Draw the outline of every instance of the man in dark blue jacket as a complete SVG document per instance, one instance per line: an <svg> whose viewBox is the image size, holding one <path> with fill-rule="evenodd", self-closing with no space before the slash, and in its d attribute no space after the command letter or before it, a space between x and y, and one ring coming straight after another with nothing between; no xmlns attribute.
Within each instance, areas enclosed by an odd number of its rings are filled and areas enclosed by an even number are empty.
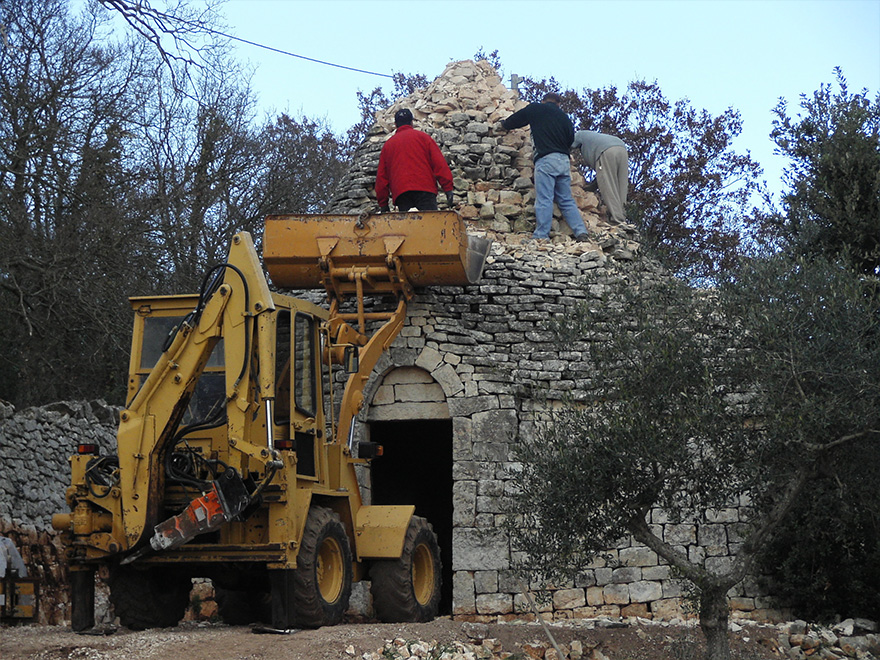
<svg viewBox="0 0 880 660"><path fill-rule="evenodd" d="M566 222L572 230L577 241L586 241L589 235L571 192L570 151L574 137L574 129L571 119L558 107L561 99L557 94L549 93L543 99L542 103L532 103L500 122L499 128L506 131L530 125L533 144L533 156L535 163L535 181L536 199L535 204L536 228L532 238L539 239L549 238L551 226L554 200L559 207Z"/></svg>

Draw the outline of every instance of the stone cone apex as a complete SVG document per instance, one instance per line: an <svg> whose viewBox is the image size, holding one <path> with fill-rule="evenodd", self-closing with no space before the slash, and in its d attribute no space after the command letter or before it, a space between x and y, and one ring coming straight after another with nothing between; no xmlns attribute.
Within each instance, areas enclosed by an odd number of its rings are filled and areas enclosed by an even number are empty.
<svg viewBox="0 0 880 660"><path fill-rule="evenodd" d="M530 237L535 225L532 147L529 128L496 133L493 126L527 104L515 92L506 88L494 67L487 60L450 62L441 75L426 87L376 113L376 122L354 154L350 169L340 182L326 213L349 213L374 212L378 210L374 187L380 153L385 140L395 132L394 115L398 109L407 108L414 114L414 127L427 133L437 142L453 174L456 209L472 229L507 242L518 242ZM608 255L631 256L638 248L634 227L609 224L605 210L596 194L587 190L585 179L572 163L572 192L592 239L592 249L599 247ZM571 231L554 206L553 243L570 243ZM446 203L440 196L440 207Z"/></svg>

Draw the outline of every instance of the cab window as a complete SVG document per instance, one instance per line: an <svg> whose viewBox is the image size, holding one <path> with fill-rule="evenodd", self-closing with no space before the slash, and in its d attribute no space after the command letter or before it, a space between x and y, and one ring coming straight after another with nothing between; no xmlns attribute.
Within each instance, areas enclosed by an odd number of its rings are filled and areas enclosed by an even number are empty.
<svg viewBox="0 0 880 660"><path fill-rule="evenodd" d="M316 383L317 379L315 354L316 348L315 339L316 335L314 318L306 314L299 313L295 314L294 331L294 403L298 411L312 418L316 415Z"/></svg>

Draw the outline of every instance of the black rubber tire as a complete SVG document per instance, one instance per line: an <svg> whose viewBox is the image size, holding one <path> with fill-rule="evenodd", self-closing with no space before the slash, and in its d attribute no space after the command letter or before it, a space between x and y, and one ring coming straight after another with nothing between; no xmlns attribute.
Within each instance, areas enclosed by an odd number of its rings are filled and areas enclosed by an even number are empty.
<svg viewBox="0 0 880 660"><path fill-rule="evenodd" d="M423 622L432 620L438 613L441 594L441 562L439 545L432 527L424 518L413 516L408 527L401 557L397 559L374 561L370 570L373 605L377 617L384 622Z"/></svg>
<svg viewBox="0 0 880 660"><path fill-rule="evenodd" d="M246 625L252 623L271 623L271 601L269 592L265 591L241 590L224 589L215 587L214 593L219 615L223 622L232 625Z"/></svg>
<svg viewBox="0 0 880 660"><path fill-rule="evenodd" d="M339 624L348 608L352 585L352 557L349 539L338 515L329 508L314 506L309 511L297 560L297 568L285 572L292 581L291 597L294 621L297 627L310 628Z"/></svg>
<svg viewBox="0 0 880 660"><path fill-rule="evenodd" d="M171 570L158 568L140 570L129 567L118 566L111 571L109 579L110 594L109 598L122 625L132 630L141 630L175 626L183 618L190 601L189 597L192 586L191 578Z"/></svg>

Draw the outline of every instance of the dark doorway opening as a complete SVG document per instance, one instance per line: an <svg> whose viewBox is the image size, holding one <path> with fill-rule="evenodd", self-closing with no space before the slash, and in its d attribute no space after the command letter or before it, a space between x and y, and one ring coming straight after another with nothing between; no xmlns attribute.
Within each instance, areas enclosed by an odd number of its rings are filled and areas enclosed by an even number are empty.
<svg viewBox="0 0 880 660"><path fill-rule="evenodd" d="M405 421L371 422L370 439L384 447L383 455L372 461L372 503L377 504L414 504L416 515L424 517L432 524L440 545L442 568L441 614L452 614L452 487L452 420L409 420Z"/></svg>

